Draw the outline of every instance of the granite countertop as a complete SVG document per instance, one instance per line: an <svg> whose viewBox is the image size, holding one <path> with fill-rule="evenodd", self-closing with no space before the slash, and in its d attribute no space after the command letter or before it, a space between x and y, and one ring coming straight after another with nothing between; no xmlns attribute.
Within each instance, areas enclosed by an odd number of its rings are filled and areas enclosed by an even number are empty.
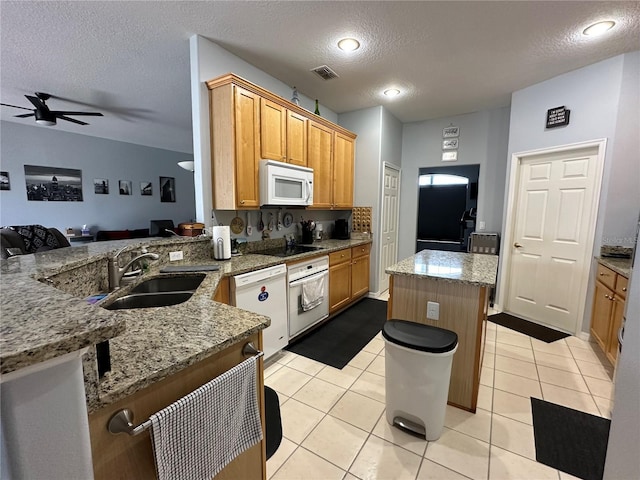
<svg viewBox="0 0 640 480"><path fill-rule="evenodd" d="M422 250L414 255L391 266L385 270L387 274L430 278L449 282L460 283L482 286L494 286L496 282L498 256L494 255L474 254L469 253L429 250Z"/></svg>
<svg viewBox="0 0 640 480"><path fill-rule="evenodd" d="M603 265L607 267L628 279L630 275L632 265L631 258L622 258L604 257L596 257L596 260Z"/></svg>
<svg viewBox="0 0 640 480"><path fill-rule="evenodd" d="M234 257L226 261L217 261L210 258L210 241L206 239L145 239L94 243L12 258L0 263L0 307L4 316L0 327L0 371L5 374L109 339L112 369L99 382L85 371L85 382L89 412L127 396L240 341L267 327L271 321L266 317L211 300L221 278L322 254L367 243L372 240L326 240L314 245L324 249L283 258L253 253ZM192 248L200 252L170 265L207 264L220 266L218 271L208 273L192 297L182 304L166 307L109 311L47 284L47 279L51 276L98 261L105 261L110 254L123 247L136 247L147 246L156 251ZM110 294L101 304L108 304L113 299L124 295L135 285L131 284ZM161 264L143 278L156 277Z"/></svg>

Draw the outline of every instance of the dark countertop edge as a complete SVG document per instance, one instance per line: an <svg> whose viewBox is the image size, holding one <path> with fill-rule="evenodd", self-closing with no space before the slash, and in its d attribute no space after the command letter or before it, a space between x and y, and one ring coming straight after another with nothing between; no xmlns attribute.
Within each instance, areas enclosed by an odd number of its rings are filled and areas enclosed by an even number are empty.
<svg viewBox="0 0 640 480"><path fill-rule="evenodd" d="M631 258L623 258L601 257L595 257L596 260L603 265L628 279L630 275L632 265Z"/></svg>

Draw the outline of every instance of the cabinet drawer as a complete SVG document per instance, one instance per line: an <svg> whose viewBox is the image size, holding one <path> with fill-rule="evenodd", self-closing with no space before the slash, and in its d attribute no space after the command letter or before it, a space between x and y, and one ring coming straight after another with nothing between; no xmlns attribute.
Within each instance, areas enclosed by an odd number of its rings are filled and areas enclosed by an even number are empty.
<svg viewBox="0 0 640 480"><path fill-rule="evenodd" d="M606 267L600 264L598 264L597 272L596 276L597 280L601 282L608 287L613 290L615 287L615 283L617 274L613 271Z"/></svg>
<svg viewBox="0 0 640 480"><path fill-rule="evenodd" d="M329 260L330 266L342 263L351 260L351 249L344 249L339 251L333 252L329 254Z"/></svg>
<svg viewBox="0 0 640 480"><path fill-rule="evenodd" d="M628 285L628 279L618 274L615 286L615 290L616 294L626 298L626 296Z"/></svg>
<svg viewBox="0 0 640 480"><path fill-rule="evenodd" d="M358 246L351 248L351 255L354 259L361 256L368 255L370 251L371 244L367 244Z"/></svg>

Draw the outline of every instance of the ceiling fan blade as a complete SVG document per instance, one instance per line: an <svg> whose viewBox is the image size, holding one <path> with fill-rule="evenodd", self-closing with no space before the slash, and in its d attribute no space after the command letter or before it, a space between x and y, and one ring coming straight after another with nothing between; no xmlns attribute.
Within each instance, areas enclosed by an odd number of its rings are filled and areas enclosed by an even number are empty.
<svg viewBox="0 0 640 480"><path fill-rule="evenodd" d="M29 108L17 106L8 104L0 103L0 105L16 108L28 110L34 110Z"/></svg>
<svg viewBox="0 0 640 480"><path fill-rule="evenodd" d="M88 125L88 123L84 122L74 119L67 117L63 115L56 115L57 118L64 120L81 125Z"/></svg>
<svg viewBox="0 0 640 480"><path fill-rule="evenodd" d="M103 116L103 114L98 112L84 112L62 111L51 111L52 114L57 115L70 115L91 116Z"/></svg>
<svg viewBox="0 0 640 480"><path fill-rule="evenodd" d="M31 113L27 114L16 115L13 117L20 118L25 118L33 116L35 116L35 113Z"/></svg>
<svg viewBox="0 0 640 480"><path fill-rule="evenodd" d="M38 98L33 96L27 95L24 96L38 109L48 109L48 107Z"/></svg>

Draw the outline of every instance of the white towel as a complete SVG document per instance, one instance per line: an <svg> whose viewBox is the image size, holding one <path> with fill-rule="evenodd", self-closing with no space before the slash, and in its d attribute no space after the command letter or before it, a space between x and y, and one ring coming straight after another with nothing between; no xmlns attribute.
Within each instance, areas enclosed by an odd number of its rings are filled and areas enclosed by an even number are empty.
<svg viewBox="0 0 640 480"><path fill-rule="evenodd" d="M303 311L309 311L322 303L324 299L325 283L326 274L322 276L302 283L301 307Z"/></svg>
<svg viewBox="0 0 640 480"><path fill-rule="evenodd" d="M263 437L257 398L257 388L256 361L258 357L254 356L248 359L157 413L149 417L153 426L151 430L158 480L192 479L196 480L211 479L242 452L259 442Z"/></svg>

